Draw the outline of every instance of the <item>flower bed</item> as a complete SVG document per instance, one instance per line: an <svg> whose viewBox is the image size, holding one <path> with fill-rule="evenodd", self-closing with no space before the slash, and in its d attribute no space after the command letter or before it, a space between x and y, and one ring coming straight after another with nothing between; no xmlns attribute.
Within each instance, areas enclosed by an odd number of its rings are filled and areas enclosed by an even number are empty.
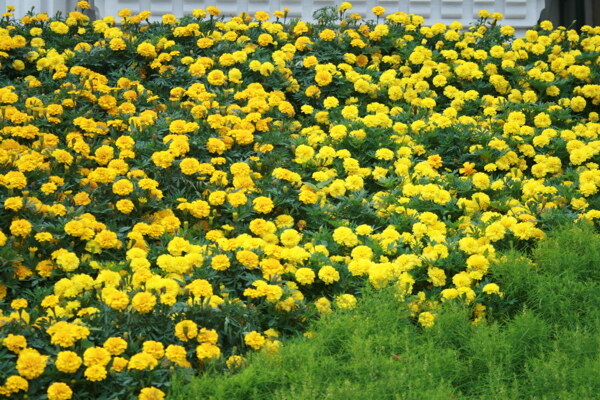
<svg viewBox="0 0 600 400"><path fill-rule="evenodd" d="M486 275L497 251L514 246L526 249L554 225L600 217L597 187L600 183L598 124L600 29L585 27L581 33L554 28L547 21L517 40L511 27L498 25L502 15L482 11L476 24L466 30L460 23L423 27L423 18L374 7L375 21L348 14L351 4L343 2L338 10L322 9L317 24L287 20L285 11L224 19L214 6L182 18L165 14L162 23L145 23L149 12L133 15L128 10L92 23L79 10L61 18L31 14L15 22L7 12L0 22L0 339L0 396L59 399L162 398L175 367L192 371L241 366L247 350L277 352L281 337L303 332L310 320L336 309L352 309L364 285L380 288L393 285L419 325L430 327L442 302L464 302L471 307L474 324L511 303Z"/></svg>

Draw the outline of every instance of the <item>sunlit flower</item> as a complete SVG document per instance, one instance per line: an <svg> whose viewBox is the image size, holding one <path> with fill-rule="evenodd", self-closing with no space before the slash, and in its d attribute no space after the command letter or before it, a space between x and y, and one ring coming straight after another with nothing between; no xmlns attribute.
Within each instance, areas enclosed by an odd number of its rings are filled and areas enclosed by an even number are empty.
<svg viewBox="0 0 600 400"><path fill-rule="evenodd" d="M73 392L71 388L65 383L61 382L55 382L48 387L47 391L48 399L51 400L68 400L72 398Z"/></svg>
<svg viewBox="0 0 600 400"><path fill-rule="evenodd" d="M261 349L260 348L264 345L266 341L265 337L258 332L254 331L252 331L245 335L244 340L244 341L247 345L255 350Z"/></svg>

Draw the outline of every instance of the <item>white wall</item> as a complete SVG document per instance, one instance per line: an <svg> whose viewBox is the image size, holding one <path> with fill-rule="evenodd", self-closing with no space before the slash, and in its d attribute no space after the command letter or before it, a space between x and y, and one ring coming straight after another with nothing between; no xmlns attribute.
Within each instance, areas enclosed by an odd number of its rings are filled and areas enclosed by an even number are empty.
<svg viewBox="0 0 600 400"><path fill-rule="evenodd" d="M72 11L77 1L65 0L0 0L0 9L3 14L6 10L6 6L11 5L16 8L15 16L20 17L24 15L34 6L34 13L46 12L50 15L54 15L59 11L65 12Z"/></svg>
<svg viewBox="0 0 600 400"><path fill-rule="evenodd" d="M352 11L371 18L371 8L377 5L385 7L388 13L399 11L423 16L429 24L437 22L449 23L455 21L460 21L467 24L473 21L480 9L503 13L505 18L502 24L511 25L521 33L535 25L544 6L544 0L378 0L354 0ZM163 14L172 13L178 16L190 13L194 9L215 5L220 8L225 15L236 15L242 12L253 13L260 10L270 12L281 10L285 7L290 8L290 18L300 17L304 20L311 20L313 11L324 6L338 6L342 0L178 0L94 0L99 16L116 15L119 9L127 8L135 12L151 10L154 20L159 20ZM36 13L46 11L51 15L60 10L71 11L78 0L0 0L0 9L4 10L8 4L17 7L16 16L22 15L34 5Z"/></svg>

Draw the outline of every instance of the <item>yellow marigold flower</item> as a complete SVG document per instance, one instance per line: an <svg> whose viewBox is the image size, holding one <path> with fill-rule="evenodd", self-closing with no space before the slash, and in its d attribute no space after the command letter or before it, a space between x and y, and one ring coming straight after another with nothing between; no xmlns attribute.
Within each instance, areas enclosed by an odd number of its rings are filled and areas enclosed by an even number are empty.
<svg viewBox="0 0 600 400"><path fill-rule="evenodd" d="M480 254L476 254L469 256L467 260L467 267L468 265L470 271L473 270L481 271L482 273L486 272L489 266L489 260L484 256Z"/></svg>
<svg viewBox="0 0 600 400"><path fill-rule="evenodd" d="M255 350L259 350L262 346L263 347L266 341L265 337L258 332L254 331L252 331L247 334L246 334L244 338L244 342L250 347Z"/></svg>
<svg viewBox="0 0 600 400"><path fill-rule="evenodd" d="M350 228L346 227L339 227L334 230L333 234L333 238L336 243L350 247L355 247L358 243L358 239L354 233Z"/></svg>
<svg viewBox="0 0 600 400"><path fill-rule="evenodd" d="M301 108L302 113L309 115L313 113L314 112L314 108L312 106L308 105L302 105Z"/></svg>
<svg viewBox="0 0 600 400"><path fill-rule="evenodd" d="M487 189L490 185L490 180L489 176L485 173L481 172L478 172L473 174L472 179L473 185L477 188L481 190L483 190Z"/></svg>
<svg viewBox="0 0 600 400"><path fill-rule="evenodd" d="M318 200L318 196L315 192L310 189L303 188L300 192L298 198L302 203L307 204L316 204Z"/></svg>
<svg viewBox="0 0 600 400"><path fill-rule="evenodd" d="M249 250L241 250L236 253L236 260L246 267L250 269L256 268L259 264L259 258L257 254Z"/></svg>
<svg viewBox="0 0 600 400"><path fill-rule="evenodd" d="M118 11L117 15L122 18L126 18L131 16L132 14L131 10L126 8Z"/></svg>
<svg viewBox="0 0 600 400"><path fill-rule="evenodd" d="M342 2L338 8L338 10L340 13L344 13L344 12L349 10L352 9L352 4L348 2Z"/></svg>
<svg viewBox="0 0 600 400"><path fill-rule="evenodd" d="M186 208L194 217L199 218L204 218L209 216L211 210L210 205L206 202L202 200L197 200L190 203Z"/></svg>
<svg viewBox="0 0 600 400"><path fill-rule="evenodd" d="M267 340L263 348L266 353L271 354L277 354L280 350L282 345L281 341L277 340Z"/></svg>
<svg viewBox="0 0 600 400"><path fill-rule="evenodd" d="M299 244L303 236L299 232L294 229L287 229L280 235L280 239L283 245L287 247L293 247Z"/></svg>
<svg viewBox="0 0 600 400"><path fill-rule="evenodd" d="M326 315L331 313L332 312L331 303L327 298L323 297L321 297L315 301L315 306L317 310L320 314Z"/></svg>
<svg viewBox="0 0 600 400"><path fill-rule="evenodd" d="M200 164L198 160L194 158L184 158L180 163L180 168L182 172L186 175L190 175L194 174L200 170Z"/></svg>
<svg viewBox="0 0 600 400"><path fill-rule="evenodd" d="M356 297L350 294L341 294L343 295L336 296L335 301L336 306L342 309L347 309L351 310L355 308L357 303L357 301Z"/></svg>
<svg viewBox="0 0 600 400"><path fill-rule="evenodd" d="M49 357L41 354L36 349L26 348L21 351L17 359L16 368L21 376L29 380L39 377L44 371Z"/></svg>
<svg viewBox="0 0 600 400"><path fill-rule="evenodd" d="M111 337L106 340L103 345L103 348L107 350L110 354L114 356L122 354L126 350L128 346L127 341L120 337Z"/></svg>
<svg viewBox="0 0 600 400"><path fill-rule="evenodd" d="M219 358L221 355L221 351L219 347L213 344L209 343L202 343L196 347L196 355L199 360L202 360L212 358Z"/></svg>
<svg viewBox="0 0 600 400"><path fill-rule="evenodd" d="M116 233L105 229L95 234L94 241L103 249L117 248L121 246L121 241L119 241Z"/></svg>
<svg viewBox="0 0 600 400"><path fill-rule="evenodd" d="M333 283L339 281L340 277L340 275L338 271L333 267L329 265L328 265L321 267L318 273L318 277L326 284L328 285Z"/></svg>
<svg viewBox="0 0 600 400"><path fill-rule="evenodd" d="M84 365L88 367L95 365L106 366L110 362L111 358L111 354L105 348L101 347L91 347L86 349L83 355Z"/></svg>
<svg viewBox="0 0 600 400"><path fill-rule="evenodd" d="M377 16L380 16L384 14L386 10L385 8L380 6L375 6L377 7L373 7L371 11Z"/></svg>
<svg viewBox="0 0 600 400"><path fill-rule="evenodd" d="M134 295L131 302L132 305L135 310L140 313L147 313L151 312L156 304L156 297L151 293L143 291L145 292L140 292Z"/></svg>
<svg viewBox="0 0 600 400"><path fill-rule="evenodd" d="M158 365L158 361L151 355L145 352L141 352L134 355L130 358L128 365L128 370L134 369L141 370L147 369L152 370Z"/></svg>
<svg viewBox="0 0 600 400"><path fill-rule="evenodd" d="M58 353L57 358L55 362L55 367L60 371L66 373L73 373L77 371L83 362L81 358L73 351L62 351Z"/></svg>
<svg viewBox="0 0 600 400"><path fill-rule="evenodd" d="M6 188L11 189L24 189L27 184L27 178L22 172L18 171L10 171L4 175L2 180L0 181Z"/></svg>
<svg viewBox="0 0 600 400"><path fill-rule="evenodd" d="M274 43L273 36L267 33L263 33L262 35L261 33L257 39L257 42L259 45L264 47ZM269 75L267 74L262 74L265 75ZM263 65L266 64L265 62Z"/></svg>
<svg viewBox="0 0 600 400"><path fill-rule="evenodd" d="M312 269L308 268L300 268L296 271L295 275L296 281L302 285L309 285L313 283L315 279L315 273Z"/></svg>
<svg viewBox="0 0 600 400"><path fill-rule="evenodd" d="M54 32L58 34L64 34L68 33L69 29L68 25L60 21L54 21L50 23L50 29Z"/></svg>
<svg viewBox="0 0 600 400"><path fill-rule="evenodd" d="M28 221L24 219L16 219L11 222L9 229L12 235L17 236L24 238L30 234L32 230L32 224Z"/></svg>
<svg viewBox="0 0 600 400"><path fill-rule="evenodd" d="M505 25L501 27L500 31L502 35L510 36L514 35L515 29L511 26L507 25Z"/></svg>
<svg viewBox="0 0 600 400"><path fill-rule="evenodd" d="M83 206L88 205L90 204L92 200L87 192L80 192L75 195L74 195L72 199L74 204L78 206Z"/></svg>
<svg viewBox="0 0 600 400"><path fill-rule="evenodd" d="M166 349L165 354L168 359L172 362L180 366L184 367L191 368L191 365L187 359L187 352L185 347L177 345L169 345Z"/></svg>
<svg viewBox="0 0 600 400"><path fill-rule="evenodd" d="M196 9L192 10L192 15L196 18L200 18L200 19L205 17L206 15L206 11L202 9Z"/></svg>
<svg viewBox="0 0 600 400"><path fill-rule="evenodd" d="M155 165L162 168L166 168L170 167L175 158L175 156L172 152L168 151L157 151L152 154L151 159Z"/></svg>
<svg viewBox="0 0 600 400"><path fill-rule="evenodd" d="M112 363L111 367L111 371L120 372L124 370L127 366L128 364L128 360L122 357L114 357Z"/></svg>
<svg viewBox="0 0 600 400"><path fill-rule="evenodd" d="M109 46L111 50L117 51L124 50L127 48L127 44L123 39L119 38L112 38L108 44L108 48Z"/></svg>
<svg viewBox="0 0 600 400"><path fill-rule="evenodd" d="M7 396L11 396L11 394L16 393L20 391L28 391L29 387L28 381L22 377L17 375L13 375L8 377L5 382L4 386L0 386L0 393Z"/></svg>
<svg viewBox="0 0 600 400"><path fill-rule="evenodd" d="M199 334L197 338L198 342L203 343L209 343L215 345L217 344L219 336L215 329L210 329L202 328L199 333Z"/></svg>
<svg viewBox="0 0 600 400"><path fill-rule="evenodd" d="M65 321L59 321L48 328L46 332L51 335L51 344L58 345L62 347L70 347L74 345L76 341L87 337L90 333L89 329L83 326L69 323Z"/></svg>
<svg viewBox="0 0 600 400"><path fill-rule="evenodd" d="M496 241L500 240L505 237L506 229L500 222L495 222L486 227L485 232L485 236L491 240L492 241Z"/></svg>
<svg viewBox="0 0 600 400"><path fill-rule="evenodd" d="M33 273L30 269L19 263L19 264L15 265L14 268L14 272L17 279L22 280L30 277Z"/></svg>
<svg viewBox="0 0 600 400"><path fill-rule="evenodd" d="M186 342L197 337L198 333L198 329L197 324L190 320L183 320L175 325L175 335L180 341Z"/></svg>
<svg viewBox="0 0 600 400"><path fill-rule="evenodd" d="M68 251L62 251L56 259L56 263L60 269L68 272L73 271L79 267L80 261L76 254Z"/></svg>
<svg viewBox="0 0 600 400"><path fill-rule="evenodd" d="M40 232L35 235L35 239L40 242L49 242L53 240L54 238L52 234L48 232Z"/></svg>
<svg viewBox="0 0 600 400"><path fill-rule="evenodd" d="M11 308L17 310L26 308L28 306L28 302L26 299L22 298L18 298L11 301Z"/></svg>
<svg viewBox="0 0 600 400"><path fill-rule="evenodd" d="M325 29L319 33L319 36L322 40L327 41L331 41L336 37L336 33L333 30L329 29Z"/></svg>
<svg viewBox="0 0 600 400"><path fill-rule="evenodd" d="M156 58L157 56L156 47L150 43L146 42L142 43L137 46L137 53L147 58Z"/></svg>
<svg viewBox="0 0 600 400"><path fill-rule="evenodd" d="M164 400L165 398L165 393L156 387L150 386L151 387L146 387L141 390L139 396L138 395L138 400Z"/></svg>
<svg viewBox="0 0 600 400"><path fill-rule="evenodd" d="M500 288L497 284L493 283L488 283L490 284L486 284L481 291L487 294L496 294L501 295Z"/></svg>
<svg viewBox="0 0 600 400"><path fill-rule="evenodd" d="M320 97L321 91L320 93L320 89L317 86L311 85L305 90L305 93L307 97L316 97L316 98Z"/></svg>
<svg viewBox="0 0 600 400"><path fill-rule="evenodd" d="M552 123L550 116L546 113L543 112L538 114L534 117L534 122L536 127L541 128L545 128L549 127Z"/></svg>
<svg viewBox="0 0 600 400"><path fill-rule="evenodd" d="M21 335L8 334L6 338L5 337L2 343L8 350L17 354L27 347L27 341L25 337Z"/></svg>
<svg viewBox="0 0 600 400"><path fill-rule="evenodd" d="M464 164L463 162L463 167L459 169L459 172L464 175L467 176L471 175L476 172L475 167L475 163L469 162L465 162Z"/></svg>
<svg viewBox="0 0 600 400"><path fill-rule="evenodd" d="M121 179L112 184L112 189L113 193L123 196L130 194L134 189L134 187L131 181L127 179Z"/></svg>
<svg viewBox="0 0 600 400"><path fill-rule="evenodd" d="M102 290L101 295L103 301L110 307L120 311L124 310L129 304L129 296L124 292L111 287L107 287Z"/></svg>
<svg viewBox="0 0 600 400"><path fill-rule="evenodd" d="M210 38L199 38L196 43L197 47L204 49L212 47L214 43L214 40ZM205 68L202 64L202 70L205 70L206 66Z"/></svg>
<svg viewBox="0 0 600 400"><path fill-rule="evenodd" d="M227 148L227 147L224 141L220 139L216 138L209 138L206 144L207 150L212 153L223 154Z"/></svg>
<svg viewBox="0 0 600 400"><path fill-rule="evenodd" d="M65 383L61 382L54 382L49 386L47 390L48 400L68 400L72 398L73 392L71 388Z"/></svg>
<svg viewBox="0 0 600 400"><path fill-rule="evenodd" d="M124 214L128 214L132 212L135 208L134 204L131 200L127 199L122 199L117 201L115 205L118 211L119 211Z"/></svg>
<svg viewBox="0 0 600 400"><path fill-rule="evenodd" d="M240 191L236 192L227 194L227 199L228 203L235 207L238 207L243 205L247 203L247 197L243 192Z"/></svg>
<svg viewBox="0 0 600 400"><path fill-rule="evenodd" d="M216 7L212 6L210 6L206 8L206 12L207 12L212 16L219 16L221 12L221 10Z"/></svg>
<svg viewBox="0 0 600 400"><path fill-rule="evenodd" d="M452 280L454 284L457 288L465 287L469 287L472 283L472 279L471 278L467 272L463 271L458 273L453 276Z"/></svg>
<svg viewBox="0 0 600 400"><path fill-rule="evenodd" d="M364 225L359 225L355 230L356 234L361 235L370 235L372 232L373 228L369 225L363 224Z"/></svg>
<svg viewBox="0 0 600 400"><path fill-rule="evenodd" d="M227 81L227 76L220 70L213 70L207 75L207 79L210 84L220 86L220 85L224 85Z"/></svg>
<svg viewBox="0 0 600 400"><path fill-rule="evenodd" d="M431 167L435 168L439 168L443 165L443 161L441 156L437 154L436 154L428 157L427 162Z"/></svg>
<svg viewBox="0 0 600 400"><path fill-rule="evenodd" d="M329 109L331 109L336 107L339 105L339 101L336 97L330 96L326 98L323 103L324 108Z"/></svg>
<svg viewBox="0 0 600 400"><path fill-rule="evenodd" d="M107 371L104 366L98 365L93 365L85 369L84 373L84 377L89 381L94 382L103 381L107 376Z"/></svg>
<svg viewBox="0 0 600 400"><path fill-rule="evenodd" d="M259 11L254 14L254 18L258 21L260 22L264 22L269 20L270 16L267 12L261 11Z"/></svg>
<svg viewBox="0 0 600 400"><path fill-rule="evenodd" d="M253 209L259 213L266 214L272 211L274 207L273 201L269 198L264 196L259 196L252 201L253 207Z"/></svg>
<svg viewBox="0 0 600 400"><path fill-rule="evenodd" d="M158 360L162 358L163 357L165 353L163 344L159 342L155 341L145 341L142 346L143 346L143 352L147 353L151 355Z"/></svg>
<svg viewBox="0 0 600 400"><path fill-rule="evenodd" d="M8 197L4 202L4 208L9 210L16 211L20 210L23 206L23 198L18 196L14 196L16 197Z"/></svg>
<svg viewBox="0 0 600 400"><path fill-rule="evenodd" d="M460 295L459 294L458 290L454 288L449 288L451 289L445 289L441 291L442 301L444 301L444 299L453 299L458 297Z"/></svg>
<svg viewBox="0 0 600 400"><path fill-rule="evenodd" d="M295 46L298 51L304 51L308 49L309 49L309 45L315 44L309 38L305 36L300 36L302 37L297 38L295 42Z"/></svg>
<svg viewBox="0 0 600 400"><path fill-rule="evenodd" d="M569 104L570 108L574 111L576 112L580 112L584 110L587 104L586 100L582 97L580 96L576 96L571 99L571 100Z"/></svg>
<svg viewBox="0 0 600 400"><path fill-rule="evenodd" d="M168 13L170 14L164 14L162 17L162 23L166 25L172 25L177 23L177 19L175 15Z"/></svg>
<svg viewBox="0 0 600 400"><path fill-rule="evenodd" d="M329 72L325 71L320 71L316 73L315 78L314 78L316 83L320 86L326 86L330 84L333 80L333 77Z"/></svg>
<svg viewBox="0 0 600 400"><path fill-rule="evenodd" d="M218 254L213 257L211 261L211 267L214 269L218 271L222 271L227 270L230 266L230 261L227 255L223 254Z"/></svg>
<svg viewBox="0 0 600 400"><path fill-rule="evenodd" d="M429 312L423 312L419 314L418 321L424 328L429 328L433 326L434 324L435 319L435 315Z"/></svg>
<svg viewBox="0 0 600 400"><path fill-rule="evenodd" d="M230 369L235 369L239 368L244 364L245 360L245 358L239 355L232 355L226 360L226 364L229 370Z"/></svg>
<svg viewBox="0 0 600 400"><path fill-rule="evenodd" d="M428 270L428 275L430 279L434 286L441 286L445 285L446 281L446 276L445 271L439 268L435 267L430 267Z"/></svg>

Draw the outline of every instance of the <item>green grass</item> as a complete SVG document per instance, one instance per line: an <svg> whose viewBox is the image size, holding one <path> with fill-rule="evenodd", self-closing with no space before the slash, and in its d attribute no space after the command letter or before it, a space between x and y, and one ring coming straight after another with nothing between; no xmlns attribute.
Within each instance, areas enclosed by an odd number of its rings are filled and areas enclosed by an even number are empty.
<svg viewBox="0 0 600 400"><path fill-rule="evenodd" d="M473 326L468 319L468 308L457 304L446 306L438 315L434 327L424 330L409 321L405 306L397 301L389 290L366 293L355 312L337 313L315 322L313 339L298 338L287 340L279 355L257 354L250 357L248 366L235 373L221 374L213 371L192 379L179 375L174 379L169 399L176 400L205 399L357 399L447 399L451 398L486 399L597 399L600 395L600 246L600 237L590 226L573 226L554 231L534 249L529 259L517 252L504 253L506 257L492 268L492 276L514 305L494 314L493 320Z"/></svg>

